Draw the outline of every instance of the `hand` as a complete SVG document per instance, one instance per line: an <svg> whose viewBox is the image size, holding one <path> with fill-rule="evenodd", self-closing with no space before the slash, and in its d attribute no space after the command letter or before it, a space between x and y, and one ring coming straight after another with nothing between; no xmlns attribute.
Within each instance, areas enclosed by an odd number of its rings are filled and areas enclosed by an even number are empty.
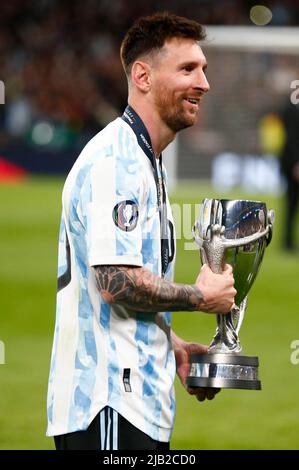
<svg viewBox="0 0 299 470"><path fill-rule="evenodd" d="M194 395L195 394L198 401L204 401L205 399L210 400L214 399L215 395L220 392L221 389L219 388L188 388L188 392L192 395Z"/></svg>
<svg viewBox="0 0 299 470"><path fill-rule="evenodd" d="M233 268L228 264L226 264L222 273L218 274L213 273L207 264L204 264L196 281L196 285L203 295L203 301L200 305L200 310L206 312L211 312L221 314L226 314L234 307L234 298L237 292L234 286Z"/></svg>
<svg viewBox="0 0 299 470"><path fill-rule="evenodd" d="M186 383L186 379L189 373L190 363L190 353L196 353L203 354L207 352L208 346L194 343L190 343L186 342L179 338L172 332L172 339L176 361L176 366L177 374L182 384L187 391L191 395L195 395L199 401L212 400L217 393L219 393L220 389L212 388L193 388L187 387Z"/></svg>

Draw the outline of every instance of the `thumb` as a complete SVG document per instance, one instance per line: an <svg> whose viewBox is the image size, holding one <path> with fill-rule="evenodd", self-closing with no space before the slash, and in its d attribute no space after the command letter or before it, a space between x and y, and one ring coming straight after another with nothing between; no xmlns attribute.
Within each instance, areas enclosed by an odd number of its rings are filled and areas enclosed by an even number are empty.
<svg viewBox="0 0 299 470"><path fill-rule="evenodd" d="M227 274L232 274L233 272L233 267L229 264L225 264L223 271L224 272L229 273Z"/></svg>
<svg viewBox="0 0 299 470"><path fill-rule="evenodd" d="M206 263L204 263L201 268L200 271L203 272L210 272L211 270L208 264Z"/></svg>
<svg viewBox="0 0 299 470"><path fill-rule="evenodd" d="M203 354L207 353L208 349L208 346L206 345L201 344L197 343L189 343L188 346L188 350L189 354L194 353Z"/></svg>

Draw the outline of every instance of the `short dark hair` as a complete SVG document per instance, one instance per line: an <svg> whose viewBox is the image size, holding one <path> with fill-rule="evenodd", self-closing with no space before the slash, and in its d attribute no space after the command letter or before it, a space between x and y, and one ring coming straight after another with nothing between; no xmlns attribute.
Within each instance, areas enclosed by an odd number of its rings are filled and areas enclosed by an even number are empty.
<svg viewBox="0 0 299 470"><path fill-rule="evenodd" d="M167 12L161 12L148 16L139 18L126 33L121 45L120 52L122 64L127 75L130 73L131 67L135 60L139 57L148 53L162 49L167 40L175 37L193 39L197 41L205 40L206 34L203 26L195 21Z"/></svg>

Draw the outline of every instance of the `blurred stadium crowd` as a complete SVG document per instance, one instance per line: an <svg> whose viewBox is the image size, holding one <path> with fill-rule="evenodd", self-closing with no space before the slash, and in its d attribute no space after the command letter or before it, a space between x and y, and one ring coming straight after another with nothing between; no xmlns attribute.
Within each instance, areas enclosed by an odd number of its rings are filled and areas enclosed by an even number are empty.
<svg viewBox="0 0 299 470"><path fill-rule="evenodd" d="M1 4L0 27L0 79L5 83L5 106L0 106L0 140L1 154L10 152L18 146L34 149L46 149L57 152L82 147L87 140L121 112L126 102L126 84L119 58L119 45L126 30L135 18L161 10L167 10L196 19L204 24L227 25L250 25L249 10L256 2L232 0L157 0L146 2L131 0L86 0L82 2L75 0L11 0ZM299 5L297 0L274 1L262 2L271 8L273 15L271 25L294 25L299 23Z"/></svg>

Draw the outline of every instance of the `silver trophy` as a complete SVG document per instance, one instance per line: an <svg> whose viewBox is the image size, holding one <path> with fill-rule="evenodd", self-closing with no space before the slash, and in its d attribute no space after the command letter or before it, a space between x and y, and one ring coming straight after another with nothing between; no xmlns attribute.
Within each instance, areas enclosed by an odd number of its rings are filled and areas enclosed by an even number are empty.
<svg viewBox="0 0 299 470"><path fill-rule="evenodd" d="M247 303L247 295L256 277L261 264L266 246L270 243L272 235L272 227L274 220L274 210L267 211L266 204L262 202L243 200L227 200L205 199L202 206L199 219L195 224L193 230L193 236L200 249L202 262L207 263L213 272L221 273L225 262L233 266L236 290L235 307L226 315L217 314L217 330L206 354L192 354L190 361L190 370L186 385L193 388L201 387L247 389L262 389L258 374L258 358L254 356L245 356L241 354L242 349L238 335L242 324Z"/></svg>

